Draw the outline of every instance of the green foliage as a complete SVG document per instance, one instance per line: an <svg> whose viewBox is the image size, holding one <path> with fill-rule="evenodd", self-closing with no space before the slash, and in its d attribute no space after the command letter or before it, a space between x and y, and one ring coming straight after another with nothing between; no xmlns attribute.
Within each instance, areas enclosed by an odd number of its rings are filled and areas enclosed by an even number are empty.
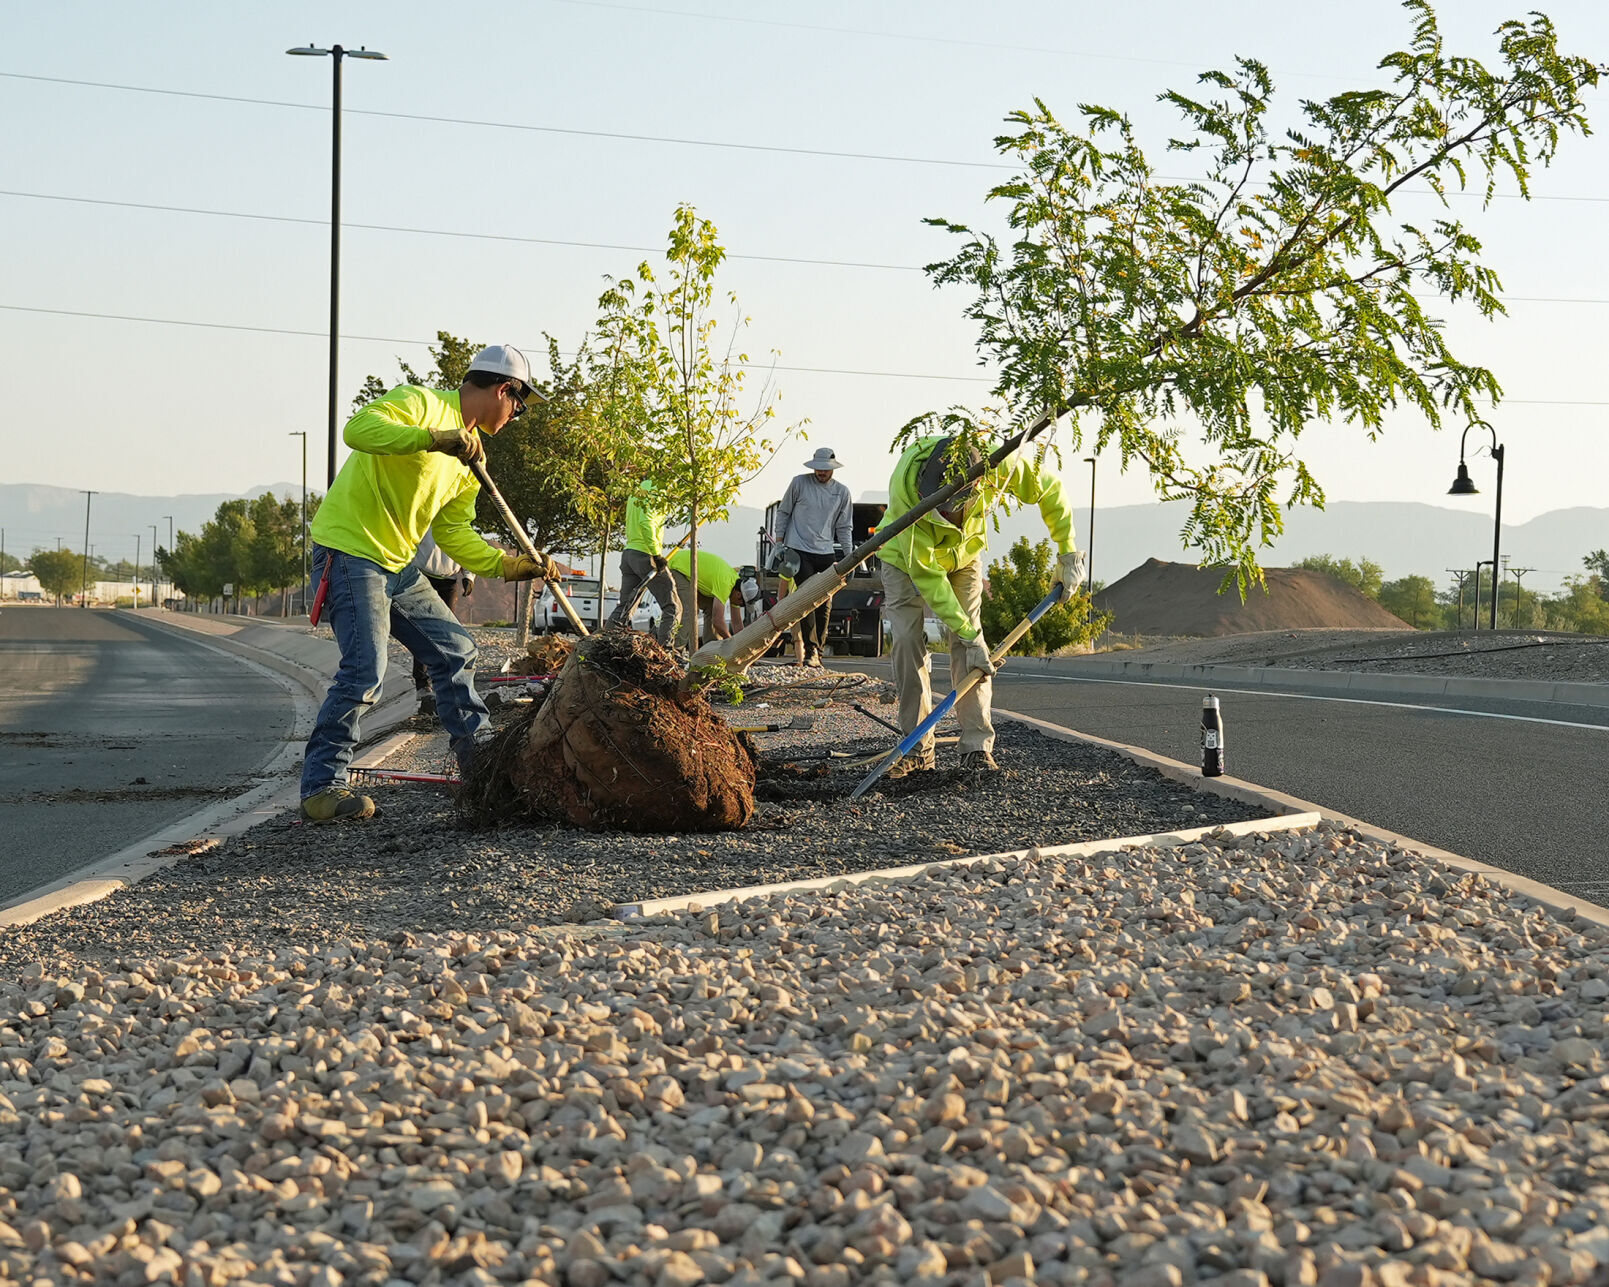
<svg viewBox="0 0 1609 1287"><path fill-rule="evenodd" d="M435 389L457 390L462 384L471 360L486 345L456 337L445 331L437 331L437 345L429 347L432 365L420 372L398 356L397 362L402 374L402 380L387 384L377 375L372 373L366 377L351 405L353 414L400 383Z"/></svg>
<svg viewBox="0 0 1609 1287"><path fill-rule="evenodd" d="M1444 629L1445 617L1442 605L1438 602L1433 581L1427 576L1411 575L1381 584L1375 597L1380 605L1416 629Z"/></svg>
<svg viewBox="0 0 1609 1287"><path fill-rule="evenodd" d="M59 599L78 594L82 588L84 561L83 555L67 549L57 550L35 550L29 560L29 569L39 582L43 591Z"/></svg>
<svg viewBox="0 0 1609 1287"><path fill-rule="evenodd" d="M598 330L610 371L615 371L623 410L641 426L638 455L670 515L685 515L693 529L690 546L692 576L696 584L698 529L703 522L726 518L742 484L755 475L799 425L781 431L777 438L762 435L763 427L774 418L777 395L768 378L751 398L745 392L747 354L736 347L748 322L734 294L726 295L724 316L731 333L720 343L715 278L725 254L714 225L686 204L675 210L664 266L659 273L645 260L633 278L613 279L600 300ZM687 619L689 646L696 649L697 613Z"/></svg>
<svg viewBox="0 0 1609 1287"><path fill-rule="evenodd" d="M980 614L984 637L992 643L1006 637L1051 590L1054 552L1048 539L1031 545L1026 537L1021 537L1011 546L1004 561L991 562L988 572L988 589L982 601ZM1110 626L1114 616L1108 612L1096 612L1082 588L1047 611L1012 649L1012 655L1049 655L1070 646L1090 642Z"/></svg>
<svg viewBox="0 0 1609 1287"><path fill-rule="evenodd" d="M1379 565L1361 556L1356 563L1346 558L1337 559L1329 555L1315 555L1303 559L1294 565L1298 568L1325 573L1360 591L1366 597L1378 601L1382 590L1383 570Z"/></svg>
<svg viewBox="0 0 1609 1287"><path fill-rule="evenodd" d="M199 535L178 531L173 551L160 546L156 553L164 578L190 599L207 600L221 596L225 585L232 585L237 596L252 596L300 584L302 574L301 499L278 499L269 493L251 500L237 499L222 502ZM322 497L309 493L308 516L310 523Z"/></svg>
<svg viewBox="0 0 1609 1287"><path fill-rule="evenodd" d="M738 706L745 699L741 676L728 668L724 659L717 658L709 664L690 668L686 677L689 691L701 694L711 701Z"/></svg>
<svg viewBox="0 0 1609 1287"><path fill-rule="evenodd" d="M1565 589L1559 594L1542 601L1539 610L1540 621L1535 623L1539 628L1609 636L1609 603L1603 578L1595 576L1566 578Z"/></svg>
<svg viewBox="0 0 1609 1287"><path fill-rule="evenodd" d="M0 553L0 575L19 571L23 569L25 565L22 559L9 552Z"/></svg>
<svg viewBox="0 0 1609 1287"><path fill-rule="evenodd" d="M1584 556L1583 563L1598 585L1599 592L1602 597L1609 598L1609 551L1601 548Z"/></svg>
<svg viewBox="0 0 1609 1287"><path fill-rule="evenodd" d="M1193 502L1183 534L1208 563L1229 565L1242 590L1261 577L1255 554L1283 530L1283 507L1323 501L1322 489L1297 452L1299 436L1315 422L1342 421L1375 439L1389 409L1411 406L1437 427L1445 417L1476 425L1501 390L1495 374L1452 353L1430 300L1471 303L1486 317L1502 311L1497 274L1481 260L1481 244L1451 212L1448 193L1474 187L1488 202L1504 181L1528 198L1532 170L1552 163L1562 134L1588 132L1584 92L1601 75L1593 62L1559 53L1551 20L1538 13L1498 28L1500 67L1447 53L1430 4L1408 0L1414 27L1410 47L1381 61L1390 89L1350 91L1301 104L1299 127L1272 133L1273 77L1253 58L1200 76L1200 95L1164 94L1183 120L1168 167L1200 157L1199 179L1177 182L1159 177L1124 114L1106 107L1081 105L1082 129L1065 126L1042 101L1012 115L996 146L1021 169L987 195L1007 208L1008 241L948 220L930 220L965 241L954 258L928 266L934 281L968 288L981 352L1001 370L995 390L1013 424L1049 413L1070 416L1073 447L1088 429L1095 451L1115 442L1124 465L1143 463L1161 497ZM1413 223L1395 214L1393 198L1404 189L1428 189L1440 198L1441 217ZM975 421L962 427L987 449L987 425Z"/></svg>

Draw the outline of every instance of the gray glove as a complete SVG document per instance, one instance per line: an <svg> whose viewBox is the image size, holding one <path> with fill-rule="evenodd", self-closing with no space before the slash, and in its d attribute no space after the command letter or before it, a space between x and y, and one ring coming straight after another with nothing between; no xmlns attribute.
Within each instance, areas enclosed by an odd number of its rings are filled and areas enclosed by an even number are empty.
<svg viewBox="0 0 1609 1287"><path fill-rule="evenodd" d="M952 681L957 684L975 669L981 671L985 677L991 676L995 669L990 659L988 647L981 632L972 639L962 641L963 651L963 668L961 674L952 676Z"/></svg>
<svg viewBox="0 0 1609 1287"><path fill-rule="evenodd" d="M1084 584L1086 569L1085 555L1080 551L1074 550L1059 556L1054 579L1063 585L1066 598L1071 598L1074 592Z"/></svg>

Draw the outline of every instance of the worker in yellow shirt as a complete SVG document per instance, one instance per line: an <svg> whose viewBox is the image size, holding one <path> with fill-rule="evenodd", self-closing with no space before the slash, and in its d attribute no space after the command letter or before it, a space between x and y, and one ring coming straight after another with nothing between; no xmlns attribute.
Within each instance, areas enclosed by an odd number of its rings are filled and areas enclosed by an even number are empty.
<svg viewBox="0 0 1609 1287"><path fill-rule="evenodd" d="M626 503L625 543L621 558L621 582L619 603L609 623L630 625L630 607L638 598L644 586L653 594L660 607L660 615L651 632L661 645L672 646L679 615L679 606L663 549L665 519L651 480L644 479Z"/></svg>
<svg viewBox="0 0 1609 1287"><path fill-rule="evenodd" d="M440 390L401 385L360 410L345 426L344 441L353 452L335 478L311 525L313 578L321 586L322 610L341 648L340 663L307 745L301 781L301 817L312 822L372 816L373 800L348 788L348 765L358 740L360 715L377 700L386 668L387 638L394 636L424 663L435 694L437 712L462 770L473 758L476 734L489 723L486 707L472 686L476 645L412 561L427 530L445 554L472 574L533 581L534 593L555 570L552 560L502 552L471 530L479 485L468 464L485 458L480 433L496 435L534 396L526 357L511 346L494 345L477 353L459 390Z"/></svg>
<svg viewBox="0 0 1609 1287"><path fill-rule="evenodd" d="M680 548L667 559L683 612L697 627L697 613L701 610L707 614L709 630L715 638L727 639L741 620L741 610L744 603L757 601L760 595L759 582L751 575L744 578L727 560L701 549L698 556L698 590L696 607L689 574L691 558L689 549Z"/></svg>

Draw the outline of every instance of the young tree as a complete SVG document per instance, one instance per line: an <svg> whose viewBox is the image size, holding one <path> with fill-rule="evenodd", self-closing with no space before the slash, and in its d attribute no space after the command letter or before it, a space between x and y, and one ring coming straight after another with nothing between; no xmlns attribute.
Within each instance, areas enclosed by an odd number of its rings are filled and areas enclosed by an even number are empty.
<svg viewBox="0 0 1609 1287"><path fill-rule="evenodd" d="M301 536L301 509L299 500L288 498L282 501L266 492L249 503L248 513L251 529L250 543L246 553L245 583L259 594L273 588L281 591L281 616L288 615L289 598L288 587L300 580L302 572Z"/></svg>
<svg viewBox="0 0 1609 1287"><path fill-rule="evenodd" d="M1006 205L1010 241L946 220L930 221L965 240L958 254L927 269L936 282L969 288L982 353L1000 365L996 391L1019 424L1047 414L1070 416L1072 444L1080 450L1087 425L1097 450L1115 442L1124 463L1142 462L1161 497L1193 502L1183 534L1209 562L1230 567L1242 588L1260 577L1255 552L1283 529L1282 505L1322 504L1323 490L1297 452L1299 437L1312 423L1338 419L1377 438L1388 410L1407 404L1439 427L1445 415L1476 425L1502 390L1493 372L1458 358L1429 307L1431 296L1472 303L1487 318L1502 311L1496 272L1482 261L1480 242L1450 210L1448 191L1472 185L1489 201L1504 179L1527 197L1533 167L1550 165L1563 134L1588 131L1584 92L1599 82L1591 61L1559 53L1552 21L1540 13L1499 27L1500 68L1448 53L1428 2L1407 0L1414 27L1410 47L1381 61L1390 87L1346 92L1300 105L1301 124L1277 134L1270 123L1274 83L1264 64L1248 58L1200 76L1201 96L1167 92L1184 125L1167 150L1203 160L1199 180L1170 182L1157 176L1128 119L1114 109L1085 105L1082 131L1061 124L1042 101L1014 115L996 147L1023 168L987 196ZM1394 211L1393 199L1415 189L1440 197L1440 216L1412 223ZM964 430L988 446L982 426Z"/></svg>
<svg viewBox="0 0 1609 1287"><path fill-rule="evenodd" d="M761 436L761 428L774 418L777 395L768 378L750 401L745 401L746 354L736 348L748 323L734 294L726 295L730 332L724 345L718 344L715 275L725 255L714 225L685 204L675 210L662 279L645 260L633 279L613 280L600 300L599 332L643 380L644 454L656 487L670 512L685 514L691 527L689 581L697 585L698 531L702 523L726 518L741 485L755 475L802 423L782 430L776 439ZM689 651L698 648L698 613L695 606L686 620Z"/></svg>
<svg viewBox="0 0 1609 1287"><path fill-rule="evenodd" d="M1442 607L1437 601L1434 584L1428 576L1411 575L1383 584L1375 597L1384 608L1417 629L1440 628L1443 623Z"/></svg>
<svg viewBox="0 0 1609 1287"><path fill-rule="evenodd" d="M987 590L981 602L980 617L985 639L1001 640L1049 593L1052 583L1053 546L1047 539L1031 545L1026 537L1020 537L1010 548L1005 559L989 564ZM1072 645L1090 642L1111 626L1114 614L1095 611L1081 586L1044 614L1012 650L1013 654L1046 656Z"/></svg>
<svg viewBox="0 0 1609 1287"><path fill-rule="evenodd" d="M1601 548L1583 557L1583 564L1594 579L1601 597L1609 600L1609 551Z"/></svg>
<svg viewBox="0 0 1609 1287"><path fill-rule="evenodd" d="M1351 586L1370 599L1379 600L1383 582L1383 569L1371 560L1361 557L1356 563L1346 558L1337 559L1328 555L1307 556L1294 565L1298 568L1325 573Z"/></svg>
<svg viewBox="0 0 1609 1287"><path fill-rule="evenodd" d="M59 550L35 550L29 558L29 569L39 582L43 591L54 596L59 604L64 596L70 596L81 589L84 564L82 555L67 549Z"/></svg>

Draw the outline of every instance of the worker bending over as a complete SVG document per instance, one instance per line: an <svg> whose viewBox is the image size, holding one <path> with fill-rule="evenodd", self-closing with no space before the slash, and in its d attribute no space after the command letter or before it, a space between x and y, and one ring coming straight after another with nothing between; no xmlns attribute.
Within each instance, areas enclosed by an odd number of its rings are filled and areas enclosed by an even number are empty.
<svg viewBox="0 0 1609 1287"><path fill-rule="evenodd" d="M892 629L891 661L899 700L900 726L907 733L913 732L932 710L924 605L944 626L949 645L952 688L975 669L986 677L956 702L963 769L997 769L992 753L996 735L990 717L993 668L979 618L983 584L982 556L986 545L985 523L992 500L1007 495L1037 505L1060 554L1055 578L1071 590L1081 579L1081 557L1074 550L1071 514L1054 473L1037 469L1028 458L1008 459L940 507L927 513L881 548L884 613ZM954 440L948 436L918 439L899 459L889 483L890 503L880 525L886 526L951 481L946 467ZM935 746L932 734L888 773L893 778L935 767Z"/></svg>
<svg viewBox="0 0 1609 1287"><path fill-rule="evenodd" d="M798 557L798 582L833 566L839 557L852 548L852 497L847 487L833 478L834 471L843 467L831 448L820 448L804 465L809 472L794 477L779 504L771 537L774 546L792 550ZM804 646L803 665L820 665L826 642L831 605L831 595L798 623Z"/></svg>
<svg viewBox="0 0 1609 1287"><path fill-rule="evenodd" d="M610 618L610 624L630 624L631 610L645 584L660 606L660 616L651 632L658 642L670 646L678 621L678 600L663 549L664 514L657 506L652 481L644 479L627 502L625 525L625 545L621 558L621 583L619 604Z"/></svg>
<svg viewBox="0 0 1609 1287"><path fill-rule="evenodd" d="M689 549L683 548L674 552L667 560L683 610L696 631L699 611L706 612L710 632L718 639L728 638L741 622L741 611L744 603L757 601L761 592L754 577L743 577L729 562L707 551L700 551L698 558L698 592L695 606L689 574L691 555Z"/></svg>
<svg viewBox="0 0 1609 1287"><path fill-rule="evenodd" d="M474 753L475 735L490 722L472 682L476 645L412 561L428 529L447 556L473 574L539 582L555 570L550 560L503 552L488 544L471 529L479 486L468 465L485 457L479 433L496 434L534 397L525 355L510 346L490 346L476 355L459 390L434 390L403 384L363 408L345 425L344 442L353 451L329 489L311 526L313 579L321 586L323 617L329 621L341 650L340 664L306 747L301 785L301 815L310 822L369 817L374 802L348 788L348 766L358 739L361 713L376 702L385 672L388 635L393 635L424 663L434 690L437 712L462 770L467 770Z"/></svg>

